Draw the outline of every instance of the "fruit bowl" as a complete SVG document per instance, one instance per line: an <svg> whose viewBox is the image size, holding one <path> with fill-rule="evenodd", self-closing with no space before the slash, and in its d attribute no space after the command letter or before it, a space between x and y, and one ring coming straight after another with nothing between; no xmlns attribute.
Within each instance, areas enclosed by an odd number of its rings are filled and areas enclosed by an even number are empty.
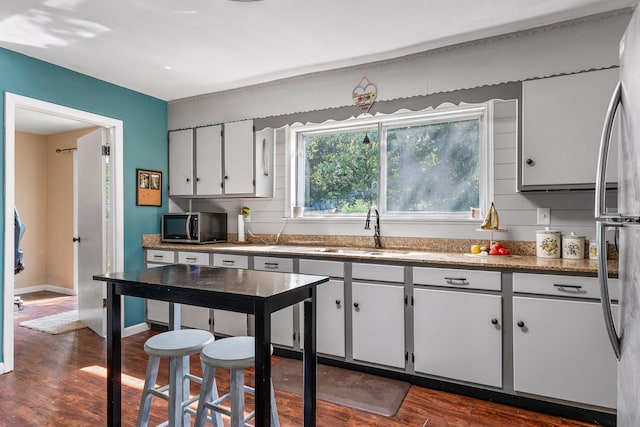
<svg viewBox="0 0 640 427"><path fill-rule="evenodd" d="M472 255L480 257L495 256L511 256L511 251L498 242L494 242L490 245L473 245L471 246L469 255Z"/></svg>

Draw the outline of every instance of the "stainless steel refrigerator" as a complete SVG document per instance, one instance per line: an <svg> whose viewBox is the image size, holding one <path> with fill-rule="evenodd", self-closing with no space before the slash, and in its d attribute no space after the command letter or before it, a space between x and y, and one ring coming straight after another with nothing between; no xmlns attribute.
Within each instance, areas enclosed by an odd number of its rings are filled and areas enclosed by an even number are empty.
<svg viewBox="0 0 640 427"><path fill-rule="evenodd" d="M603 132L597 174L595 195L598 244L598 272L601 290L603 313L613 350L618 360L617 425L623 427L640 427L640 7L637 7L620 43L620 79L611 101ZM605 208L605 181L609 142L615 114L620 117L620 138L618 150L618 170L617 211L615 215L607 214ZM618 235L620 298L620 316L617 329L612 314L607 285L606 242L605 234L608 229L615 229Z"/></svg>

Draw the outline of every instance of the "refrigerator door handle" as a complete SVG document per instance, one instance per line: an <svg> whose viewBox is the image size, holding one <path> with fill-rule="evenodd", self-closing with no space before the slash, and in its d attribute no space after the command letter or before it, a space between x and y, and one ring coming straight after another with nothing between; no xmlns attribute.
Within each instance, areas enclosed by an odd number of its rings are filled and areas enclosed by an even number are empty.
<svg viewBox="0 0 640 427"><path fill-rule="evenodd" d="M596 219L602 219L613 218L606 214L605 198L606 192L606 173L610 142L613 125L617 110L622 101L621 88L621 82L619 81L616 86L612 95L608 108L602 133L596 175L595 200L595 215Z"/></svg>
<svg viewBox="0 0 640 427"><path fill-rule="evenodd" d="M605 234L607 227L622 227L623 224L616 222L610 222L596 221L598 249L598 276L601 293L601 302L606 329L614 352L617 359L620 360L620 339L616 331L609 295L608 284L607 251L607 246Z"/></svg>

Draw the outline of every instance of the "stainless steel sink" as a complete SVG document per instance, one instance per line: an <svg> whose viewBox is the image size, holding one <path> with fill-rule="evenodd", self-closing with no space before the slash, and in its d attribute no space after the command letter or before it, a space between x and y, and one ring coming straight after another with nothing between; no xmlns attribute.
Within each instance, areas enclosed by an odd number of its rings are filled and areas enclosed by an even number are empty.
<svg viewBox="0 0 640 427"><path fill-rule="evenodd" d="M396 251L390 250L391 251L379 250L368 250L350 249L328 248L319 248L315 250L316 252L329 253L349 255L355 255L378 256L390 256L406 254L409 252Z"/></svg>
<svg viewBox="0 0 640 427"><path fill-rule="evenodd" d="M362 250L343 249L331 248L320 248L315 251L319 252L328 253L345 254L358 255L368 254L369 252L370 251Z"/></svg>

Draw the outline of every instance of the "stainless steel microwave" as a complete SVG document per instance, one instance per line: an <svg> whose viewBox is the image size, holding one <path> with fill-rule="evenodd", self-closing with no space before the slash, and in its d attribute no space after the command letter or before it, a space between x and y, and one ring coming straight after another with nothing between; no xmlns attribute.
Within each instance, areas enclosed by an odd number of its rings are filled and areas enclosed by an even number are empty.
<svg viewBox="0 0 640 427"><path fill-rule="evenodd" d="M190 243L199 243L197 244L224 242L227 240L227 214L214 212L183 212L179 213L167 213L162 215L161 234L161 242Z"/></svg>

